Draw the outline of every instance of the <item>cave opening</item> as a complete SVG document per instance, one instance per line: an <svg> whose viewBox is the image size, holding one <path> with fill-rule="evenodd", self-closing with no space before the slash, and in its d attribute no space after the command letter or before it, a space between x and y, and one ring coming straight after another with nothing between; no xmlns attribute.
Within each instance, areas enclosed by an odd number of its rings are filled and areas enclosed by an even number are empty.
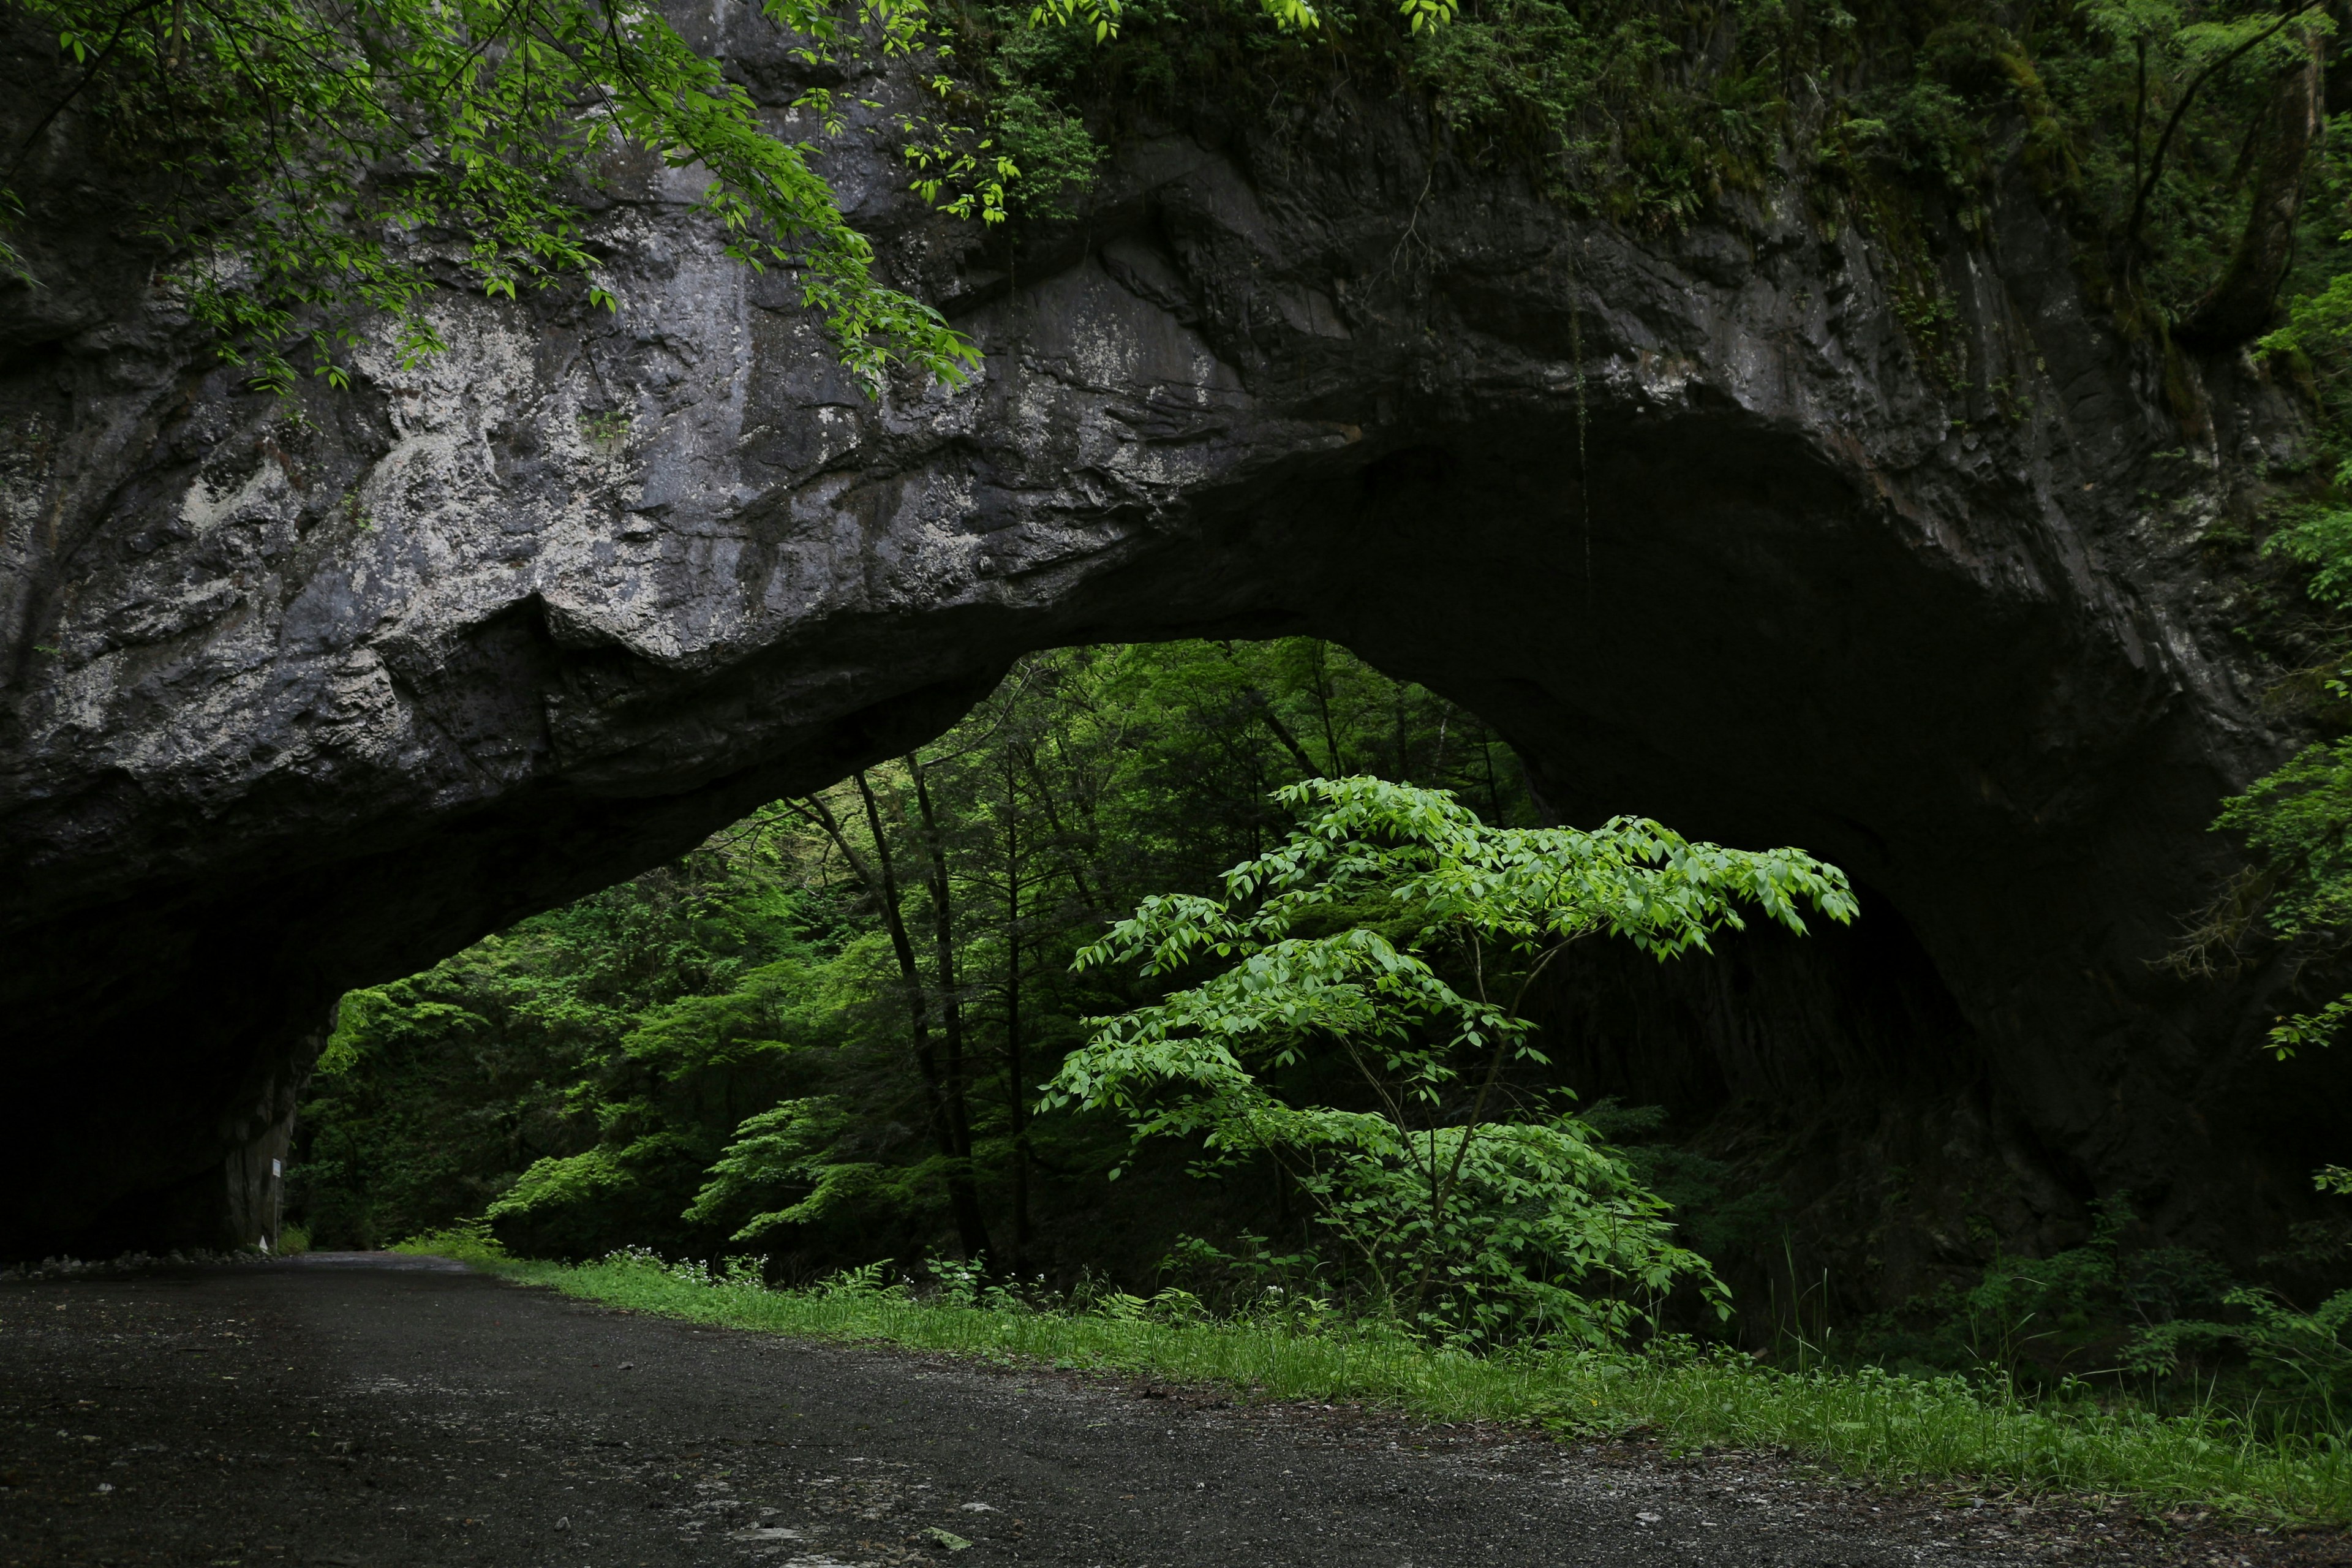
<svg viewBox="0 0 2352 1568"><path fill-rule="evenodd" d="M1204 490L1185 529L1141 537L1110 519L1073 545L1003 528L968 473L953 484L975 579L955 602L907 616L840 615L814 632L715 660L659 658L565 595L538 589L385 650L383 679L423 743L456 759L438 797L366 799L367 781L270 769L222 807L158 815L126 775L101 776L72 805L81 823L136 823L127 877L33 932L23 1016L89 1048L18 1061L20 1130L11 1249L90 1248L250 1227L262 1150L278 1147L337 994L416 970L481 936L673 858L766 802L823 785L947 732L1031 649L1126 647L1131 639L1312 637L1456 710L1509 755L1529 813L1580 823L1630 810L1732 846L1799 845L1843 868L1869 895L1865 921L1789 956L1764 937L1669 979L1563 970L1555 1010L1575 1025L1579 1092L1668 1107L1678 1126L1727 1150L1775 1138L1807 1233L1939 1237L1855 1272L1906 1290L1982 1251L1981 1237L2044 1250L2080 1235L2089 1197L2181 1164L2171 1129L2095 1124L2112 1067L2042 1041L2113 1032L2113 1016L2172 1007L2146 962L2164 942L2183 868L2128 853L2159 821L2208 808L2210 767L2186 754L2149 672L2092 645L2057 604L1949 567L1808 444L1731 407L1640 418L1553 401L1405 419L1417 437L1372 450L1356 429L1236 489ZM756 517L723 539L731 581L771 584L800 573L807 542ZM1909 1187L1865 1179L1874 1168L1905 1170L1969 1212L1929 1219ZM853 516L928 504L887 484L837 498ZM1360 748L1366 772L1414 762L1406 743ZM1471 797L1504 804L1495 780L1453 779ZM94 1179L68 1148L116 1152ZM92 1080L153 1086L110 1100ZM1327 738L1293 735L1302 763Z"/></svg>
<svg viewBox="0 0 2352 1568"><path fill-rule="evenodd" d="M737 1131L787 1100L850 1119L817 1141L880 1194L847 1225L811 1220L772 1239L782 1279L953 1247L936 1181L905 1168L928 1158L908 1099L908 1016L882 960L882 884L895 864L929 1031L952 1011L970 1061L979 1225L1033 1270L1145 1286L1191 1237L1276 1236L1304 1222L1297 1197L1271 1167L1221 1184L1187 1177L1183 1160L1145 1158L1120 1186L1106 1181L1098 1136L1008 1150L1017 1063L1034 1090L1104 999L1070 989L1069 953L1148 893L1213 893L1223 867L1263 850L1286 825L1268 791L1297 778L1366 773L1449 791L1498 826L1555 822L1512 742L1470 710L1318 638L1068 647L1024 657L982 701L937 737L794 803L767 803L639 877L531 917L415 975L347 994L297 1118L269 1152L290 1167L280 1212L305 1245L369 1247L484 1216L520 1252L580 1258L633 1246L718 1255L726 1229L688 1220ZM1851 931L1817 920L1805 939L1759 925L1666 963L1596 938L1555 967L1537 1000L1549 1066L1513 1072L1508 1093L1584 1107L1604 1134L1640 1143L1680 1179L1675 1195L1721 1270L1769 1303L1771 1269L1832 1263L1857 1310L1968 1266L1967 1257L1848 1258L1842 1237L1905 1226L1917 1195L1857 1178L1854 1166L1918 1165L1922 1144L1945 1150L1919 1187L1971 1191L2020 1144L2016 1129L1986 1123L1998 1100L1969 1028L1902 915L1864 888L1865 917ZM2062 1237L2081 1219L2081 1195L2044 1178L2004 1218ZM848 1064L821 1071L782 1065L789 1052Z"/></svg>
<svg viewBox="0 0 2352 1568"><path fill-rule="evenodd" d="M908 472L826 478L822 506L778 500L696 519L669 501L645 535L598 546L577 577L533 569L370 622L353 574L310 609L348 663L289 652L285 721L231 747L192 731L186 775L99 766L13 820L42 850L16 892L41 907L5 997L31 1036L77 1043L14 1060L5 1248L23 1255L242 1234L339 994L414 973L487 934L687 853L719 826L934 741L1038 650L1311 637L1477 716L1517 758L1531 808L1575 823L1629 809L1731 846L1798 845L1844 868L1868 896L1864 925L1782 959L1765 938L1719 967L1784 976L1748 993L1563 971L1556 1011L1598 1038L1642 1039L1641 1052L1571 1051L1580 1092L1666 1110L1711 1160L1785 1169L1787 1227L1847 1248L1871 1300L1947 1277L1994 1246L2046 1252L2082 1236L2090 1200L2131 1191L2163 1232L2228 1253L2265 1246L2309 1206L2299 1151L2326 1139L2317 1098L2277 1112L2283 1079L2245 1052L2237 1000L2151 967L2228 855L2203 833L2224 775L2171 674L2065 590L2077 565L2046 539L1969 535L1974 497L1926 508L1820 435L1696 391L1671 407L1557 378L1454 402L1390 388L1355 420L1305 418L1266 462L1191 473L1186 420L1235 417L1214 385L1152 416L1150 477L1185 497L1166 515L1108 493L1045 508L984 445L948 439ZM1068 432L1044 408L999 412L1051 442ZM1081 323L1094 305L1046 296L1024 307ZM1102 294L1104 275L1080 267L1066 287ZM1036 463L1077 472L1082 456L1045 449Z"/></svg>
<svg viewBox="0 0 2352 1568"><path fill-rule="evenodd" d="M951 1188L932 1192L912 1081L880 1059L925 993L941 1052L958 1005L982 1155L972 1219L1024 1268L1095 1267L1140 1287L1184 1236L1293 1235L1296 1191L1236 1182L1222 1208L1171 1158L1099 1181L1105 1148L1018 1149L1021 1081L1122 997L1067 983L1069 932L1153 891L1196 889L1277 826L1264 796L1281 777L1360 771L1446 786L1497 821L1588 823L1632 811L1729 846L1801 845L1853 876L1861 918L1797 937L1762 923L1668 964L1602 942L1564 957L1533 997L1550 1059L1506 1083L1528 1104L1571 1102L1641 1170L1762 1324L1812 1334L2074 1247L2128 1210L2134 1247L2312 1300L2342 1281L2342 1222L2325 1279L2280 1261L2316 1234L2313 1170L2339 1162L2352 1050L2268 1060L2264 1028L2341 979L2274 947L2199 974L2164 962L2244 860L2214 811L2311 737L2310 716L2273 702L2263 539L2336 420L2303 366L2154 321L2082 262L2104 197L1991 150L1970 191L1895 170L1895 142L1795 117L1796 153L1648 227L1468 155L1464 129L1346 73L1268 114L1118 112L1075 217L1029 213L974 245L908 197L890 137L853 136L825 163L881 269L937 306L986 358L964 385L855 385L784 268L747 272L667 174L637 168L588 221L609 310L436 288L447 352L418 364L362 355L347 395L272 410L158 311L137 247L69 276L108 226L27 242L57 282L0 362L9 420L0 755L0 1258L238 1245L289 1217L326 1245L369 1245L479 1215L520 1251L581 1258L625 1243L718 1257L740 1233L707 1187L747 1122L824 1145L844 1206L787 1236L786 1278L971 1242ZM1167 687L1131 684L1090 746L1159 809L1126 809L1076 871L1041 876L1085 790L1023 785L972 730L1024 679L1216 646L1316 647L1389 683L1351 719L1262 689L1156 755ZM1903 28L1822 102L1918 66L2032 143L2073 110ZM912 942L897 941L851 851L894 843ZM2146 225L2149 279L2206 222ZM2185 135L2240 89L2216 75Z"/></svg>

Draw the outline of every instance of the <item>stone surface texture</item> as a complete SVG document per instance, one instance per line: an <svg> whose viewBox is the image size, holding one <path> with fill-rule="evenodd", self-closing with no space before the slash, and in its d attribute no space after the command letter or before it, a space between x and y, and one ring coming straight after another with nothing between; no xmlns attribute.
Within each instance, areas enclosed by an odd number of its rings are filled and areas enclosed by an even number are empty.
<svg viewBox="0 0 2352 1568"><path fill-rule="evenodd" d="M625 168L596 221L617 315L563 293L507 305L450 292L437 310L450 352L413 369L370 352L350 393L306 388L298 409L235 390L120 233L125 195L68 114L43 136L26 254L50 287L0 293L0 920L8 955L0 981L0 1246L20 1251L236 1237L267 1205L249 1186L339 993L415 969L521 915L645 868L766 797L820 785L940 731L1024 650L1089 641L1311 631L1471 706L1514 740L1550 806L1572 821L1633 810L1729 843L1797 843L1844 865L1870 896L1856 931L1806 946L1755 942L1671 982L1598 963L1558 1005L1616 1033L1576 1047L1597 1082L1706 1112L1759 1105L1852 1227L1911 1205L1900 1272L1966 1252L1977 1219L2021 1246L2063 1245L2094 1197L2128 1189L2166 1233L2245 1255L2301 1215L2345 1094L2326 1057L2275 1067L2253 1051L2278 975L2190 984L2149 967L2231 866L2208 826L2219 798L2286 754L2199 545L2296 446L2294 405L2242 359L2166 363L2087 306L2065 228L2021 183L1936 258L1953 325L1921 343L1886 258L1801 185L1725 200L1685 233L1631 235L1536 197L1518 175L1437 160L1418 110L1337 93L1322 105L1129 135L1076 224L1027 233L1017 254L912 204L881 140L850 132L825 165L895 277L933 297L987 353L972 381L864 395L833 363L785 276L743 269L687 211L690 174ZM712 37L778 106L794 86L772 42Z"/></svg>

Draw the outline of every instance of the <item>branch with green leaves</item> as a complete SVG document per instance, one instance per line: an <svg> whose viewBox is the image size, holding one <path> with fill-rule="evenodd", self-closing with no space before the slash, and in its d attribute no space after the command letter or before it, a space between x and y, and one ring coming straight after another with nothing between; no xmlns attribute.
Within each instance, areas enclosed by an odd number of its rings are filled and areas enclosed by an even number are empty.
<svg viewBox="0 0 2352 1568"><path fill-rule="evenodd" d="M591 302L614 309L578 197L606 153L635 147L708 177L695 206L722 227L728 254L751 267L788 268L849 368L871 387L896 363L953 378L977 363L977 353L929 306L876 279L870 243L849 224L815 163L821 148L779 136L745 89L685 40L655 8L615 0L16 0L56 33L79 72L50 115L75 100L102 115L154 168L164 194L147 214L148 226L181 258L171 277L194 317L216 332L225 357L282 395L305 369L339 385L349 380L352 349L385 322L399 363L412 366L443 349L429 307L448 268L492 297L583 279ZM819 0L762 0L762 10L811 60L854 44L905 55L922 43L920 5L868 0L840 11ZM32 149L28 142L0 184L12 184Z"/></svg>
<svg viewBox="0 0 2352 1568"><path fill-rule="evenodd" d="M1056 25L1082 26L1090 29L1097 42L1105 42L1117 36L1125 15L1122 0L1040 0L1030 12L1033 26ZM1285 32L1306 33L1320 28L1324 18L1311 0L1258 0L1261 10ZM1414 33L1441 25L1458 15L1461 0L1402 0L1398 8Z"/></svg>

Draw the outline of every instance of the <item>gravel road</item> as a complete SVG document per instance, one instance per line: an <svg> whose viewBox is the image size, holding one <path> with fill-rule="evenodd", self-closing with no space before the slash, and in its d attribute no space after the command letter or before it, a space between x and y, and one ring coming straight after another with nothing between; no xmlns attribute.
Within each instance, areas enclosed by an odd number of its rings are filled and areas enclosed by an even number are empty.
<svg viewBox="0 0 2352 1568"><path fill-rule="evenodd" d="M1853 1488L1762 1455L1675 1460L1643 1447L1569 1447L1500 1429L1438 1426L1342 1406L1233 1407L1213 1394L794 1342L640 1316L507 1285L444 1262L379 1255L320 1255L269 1265L0 1281L0 1564L341 1564L356 1568L852 1568L941 1561L1133 1568L1648 1564L1858 1568L2012 1563L2260 1564L2352 1563L2340 1535L2285 1537L2137 1519L2126 1510Z"/></svg>

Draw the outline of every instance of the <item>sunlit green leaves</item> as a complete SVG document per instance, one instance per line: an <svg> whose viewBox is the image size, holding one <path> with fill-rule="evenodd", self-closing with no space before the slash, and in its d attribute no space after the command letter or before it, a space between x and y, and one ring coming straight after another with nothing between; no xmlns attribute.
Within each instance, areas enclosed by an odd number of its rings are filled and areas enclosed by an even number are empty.
<svg viewBox="0 0 2352 1568"><path fill-rule="evenodd" d="M2352 607L2352 508L2323 506L2305 509L2263 542L2263 553L2290 561L2306 569L2305 592L2322 604L2336 609Z"/></svg>
<svg viewBox="0 0 2352 1568"><path fill-rule="evenodd" d="M1283 842L1225 873L1226 898L1154 896L1076 957L1079 967L1129 963L1165 980L1208 973L1150 1005L1102 1020L1048 1086L1048 1103L1118 1113L1137 1136L1194 1139L1213 1163L1267 1152L1285 1162L1328 1226L1349 1241L1393 1308L1432 1333L1482 1338L1501 1329L1603 1338L1626 1332L1642 1314L1633 1299L1688 1276L1720 1296L1703 1263L1673 1245L1664 1206L1564 1113L1488 1121L1489 1093L1506 1062L1541 1059L1521 1004L1535 975L1571 942L1608 932L1664 959L1706 945L1713 931L1742 925L1744 907L1800 932L1809 912L1844 922L1856 910L1840 872L1792 848L1754 854L1688 840L1647 819L1616 818L1596 829L1489 827L1449 794L1360 777L1308 780L1276 792L1298 820ZM1293 1104L1270 1086L1270 1077L1318 1054L1351 1063L1370 1095L1371 1110Z"/></svg>
<svg viewBox="0 0 2352 1568"><path fill-rule="evenodd" d="M1044 0L1031 11L1032 25L1083 26L1090 30L1097 41L1106 41L1118 32L1122 11L1119 0Z"/></svg>
<svg viewBox="0 0 2352 1568"><path fill-rule="evenodd" d="M2347 827L2352 826L2352 739L2314 745L2227 803L2215 826L2244 833L2249 848L2288 873L2272 900L2270 918L2273 928L2284 936L2342 924L2352 918L2352 844L2347 843Z"/></svg>
<svg viewBox="0 0 2352 1568"><path fill-rule="evenodd" d="M2288 938L2340 931L2352 922L2352 843L2347 843L2347 828L2352 828L2352 738L2314 744L2227 802L2214 826L2243 834L2246 847L2266 869L2263 920L2274 934ZM2352 1021L2352 997L2339 997L2311 1012L2279 1018L2269 1034L2269 1048L2286 1058L2304 1046L2326 1044Z"/></svg>
<svg viewBox="0 0 2352 1568"><path fill-rule="evenodd" d="M855 1117L834 1095L790 1100L744 1121L709 1173L708 1180L682 1217L695 1224L712 1224L782 1190L799 1194L795 1201L755 1214L734 1231L732 1240L751 1241L785 1226L808 1223L888 1184L892 1172L877 1162L841 1159L836 1147L855 1127Z"/></svg>
<svg viewBox="0 0 2352 1568"><path fill-rule="evenodd" d="M1033 26L1076 26L1089 30L1097 42L1106 42L1118 34L1125 11L1120 0L1041 0L1029 13ZM1305 33L1320 27L1323 16L1308 0L1258 0L1260 9L1284 32ZM1452 18L1458 9L1458 0L1404 0L1400 10L1411 19L1413 30Z"/></svg>

